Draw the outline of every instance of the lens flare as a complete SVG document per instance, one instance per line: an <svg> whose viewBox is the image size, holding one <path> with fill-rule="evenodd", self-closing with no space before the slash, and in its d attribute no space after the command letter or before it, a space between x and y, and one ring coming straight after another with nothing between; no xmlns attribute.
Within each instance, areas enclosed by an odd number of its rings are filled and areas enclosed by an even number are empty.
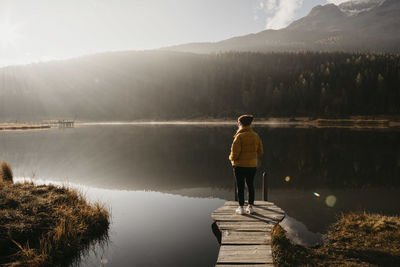
<svg viewBox="0 0 400 267"><path fill-rule="evenodd" d="M313 196L320 197L320 194L316 192L312 193L315 195Z"/></svg>
<svg viewBox="0 0 400 267"><path fill-rule="evenodd" d="M330 195L326 197L325 201L326 205L330 207L334 207L336 203L337 198L334 195Z"/></svg>

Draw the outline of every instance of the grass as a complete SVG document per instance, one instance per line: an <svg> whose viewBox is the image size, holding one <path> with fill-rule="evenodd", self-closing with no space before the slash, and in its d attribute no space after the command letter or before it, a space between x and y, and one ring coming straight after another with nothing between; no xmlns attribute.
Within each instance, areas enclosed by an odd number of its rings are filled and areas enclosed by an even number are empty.
<svg viewBox="0 0 400 267"><path fill-rule="evenodd" d="M40 123L42 124L21 123L0 123L0 130L18 130L37 129L44 129L52 127L49 125L51 124L46 124Z"/></svg>
<svg viewBox="0 0 400 267"><path fill-rule="evenodd" d="M0 178L0 266L52 266L67 262L71 262L84 252L87 247L94 242L106 238L109 225L109 211L98 203L89 204L80 193L71 188L48 185L36 185L28 182L15 184L4 181L4 169L3 167Z"/></svg>
<svg viewBox="0 0 400 267"><path fill-rule="evenodd" d="M0 178L1 176L0 182L8 183L12 183L13 181L13 174L12 170L10 166L7 162L3 161L0 165Z"/></svg>
<svg viewBox="0 0 400 267"><path fill-rule="evenodd" d="M396 216L389 217L378 214L358 213L351 213L341 216L337 222L331 225L326 236L326 240L323 245L311 248L301 246L293 244L287 239L285 231L278 225L273 228L272 235L272 249L275 263L279 266L399 266L400 262L400 218Z"/></svg>

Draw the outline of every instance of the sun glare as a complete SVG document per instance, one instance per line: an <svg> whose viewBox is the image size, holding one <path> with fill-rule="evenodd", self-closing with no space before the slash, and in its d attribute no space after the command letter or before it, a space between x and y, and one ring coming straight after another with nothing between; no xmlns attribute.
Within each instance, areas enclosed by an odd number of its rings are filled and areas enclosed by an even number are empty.
<svg viewBox="0 0 400 267"><path fill-rule="evenodd" d="M0 45L3 47L7 47L15 45L18 40L21 37L19 33L18 32L17 26L9 23L10 22L6 22L4 23L0 23Z"/></svg>

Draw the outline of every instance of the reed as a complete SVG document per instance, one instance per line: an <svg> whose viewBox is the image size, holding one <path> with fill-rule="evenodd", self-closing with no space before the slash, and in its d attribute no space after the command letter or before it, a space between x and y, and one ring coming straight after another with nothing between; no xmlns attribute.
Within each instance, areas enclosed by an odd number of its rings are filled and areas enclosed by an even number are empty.
<svg viewBox="0 0 400 267"><path fill-rule="evenodd" d="M12 170L10 166L7 162L3 161L2 160L0 167L0 180L6 183L13 183L13 174Z"/></svg>
<svg viewBox="0 0 400 267"><path fill-rule="evenodd" d="M52 185L35 185L30 182L11 184L6 182L0 189L0 248L0 266L52 266L72 262L78 258L93 242L104 241L107 237L110 213L101 203L88 203L78 191L64 186L60 187Z"/></svg>

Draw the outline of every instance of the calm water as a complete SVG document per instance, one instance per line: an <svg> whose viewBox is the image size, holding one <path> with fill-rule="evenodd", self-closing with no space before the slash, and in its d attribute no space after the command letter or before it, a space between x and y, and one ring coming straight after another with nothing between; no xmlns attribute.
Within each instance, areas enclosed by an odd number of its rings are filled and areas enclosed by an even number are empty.
<svg viewBox="0 0 400 267"><path fill-rule="evenodd" d="M0 156L12 165L16 177L33 177L40 182L68 182L80 188L92 200L100 200L112 210L112 223L109 234L109 242L105 245L94 245L80 260L80 266L213 266L219 249L217 241L212 232L210 214L226 200L233 198L233 179L230 165L227 158L235 129L234 125L216 126L174 125L82 125L75 128L12 132L0 132ZM314 129L255 126L263 141L265 153L259 168L256 185L260 189L261 181L261 170L267 171L270 185L269 198L288 213L283 225L296 243L313 244L339 213L350 211L367 211L388 214L400 214L400 130Z"/></svg>

